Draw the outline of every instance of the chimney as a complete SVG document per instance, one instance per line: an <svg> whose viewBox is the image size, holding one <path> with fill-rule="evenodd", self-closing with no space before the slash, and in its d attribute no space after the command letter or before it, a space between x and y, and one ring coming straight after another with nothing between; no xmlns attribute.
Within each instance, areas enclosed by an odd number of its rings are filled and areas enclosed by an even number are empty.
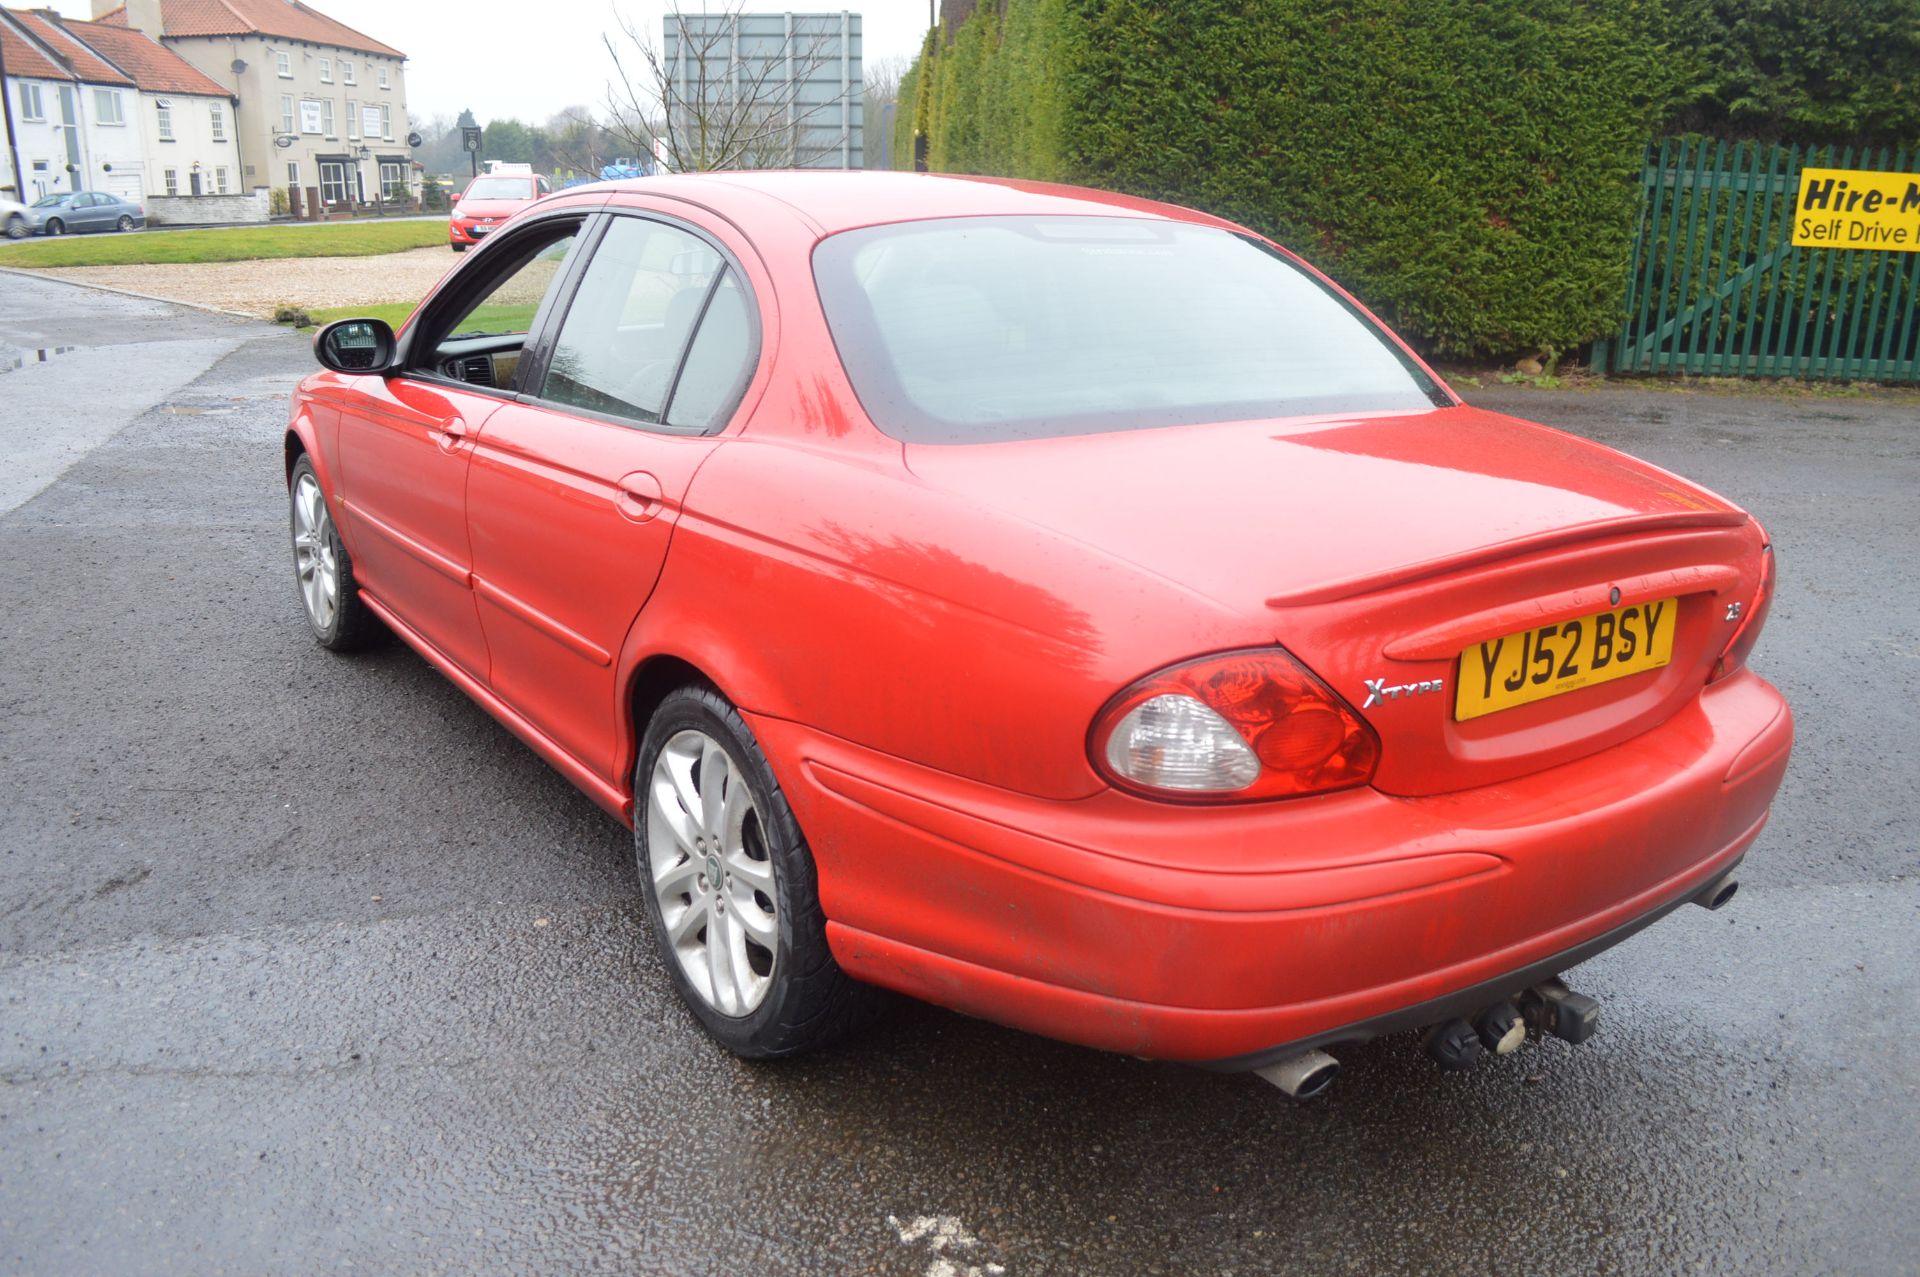
<svg viewBox="0 0 1920 1277"><path fill-rule="evenodd" d="M125 0L126 26L140 31L157 40L164 32L162 9L162 0ZM92 12L96 18L119 5L118 0L92 0Z"/></svg>

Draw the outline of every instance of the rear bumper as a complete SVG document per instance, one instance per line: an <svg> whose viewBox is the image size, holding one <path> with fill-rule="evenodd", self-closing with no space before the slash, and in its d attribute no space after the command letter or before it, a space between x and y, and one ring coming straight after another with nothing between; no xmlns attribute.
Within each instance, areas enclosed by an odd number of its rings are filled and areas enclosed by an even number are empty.
<svg viewBox="0 0 1920 1277"><path fill-rule="evenodd" d="M1588 758L1498 786L1418 799L1367 791L1241 807L1179 807L1108 792L1075 803L1038 800L939 774L776 719L752 720L814 849L832 951L850 975L956 1009L1057 1038L1144 1056L1244 1066L1281 1051L1393 1030L1399 1018L1486 989L1489 1003L1531 972L1588 957L1723 876L1759 834L1787 763L1793 728L1784 700L1760 678L1745 671L1712 687L1657 729Z"/></svg>

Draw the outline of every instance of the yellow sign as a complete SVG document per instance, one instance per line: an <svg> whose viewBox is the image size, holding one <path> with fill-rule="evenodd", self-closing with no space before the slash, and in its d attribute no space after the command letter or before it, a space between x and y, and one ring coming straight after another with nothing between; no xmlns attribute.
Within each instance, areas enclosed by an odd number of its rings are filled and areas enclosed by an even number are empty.
<svg viewBox="0 0 1920 1277"><path fill-rule="evenodd" d="M1796 247L1810 247L1907 251L1920 251L1920 175L1898 172L1803 168L1791 242Z"/></svg>

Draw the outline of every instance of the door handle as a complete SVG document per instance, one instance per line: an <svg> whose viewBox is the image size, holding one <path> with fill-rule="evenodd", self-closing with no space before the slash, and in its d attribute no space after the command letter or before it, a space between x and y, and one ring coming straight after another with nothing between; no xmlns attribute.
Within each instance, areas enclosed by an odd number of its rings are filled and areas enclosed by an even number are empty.
<svg viewBox="0 0 1920 1277"><path fill-rule="evenodd" d="M615 503L623 516L636 523L648 522L658 514L663 504L663 490L657 478L646 471L636 471L623 476L616 485Z"/></svg>
<svg viewBox="0 0 1920 1277"><path fill-rule="evenodd" d="M431 432L440 448L449 453L455 451L467 435L467 425L462 419L455 417L445 422L437 429Z"/></svg>

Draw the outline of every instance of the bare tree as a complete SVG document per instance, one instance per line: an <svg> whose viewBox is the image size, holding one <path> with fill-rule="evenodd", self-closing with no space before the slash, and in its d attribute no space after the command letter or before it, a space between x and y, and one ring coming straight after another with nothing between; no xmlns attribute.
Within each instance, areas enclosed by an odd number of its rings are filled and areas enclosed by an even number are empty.
<svg viewBox="0 0 1920 1277"><path fill-rule="evenodd" d="M912 62L904 55L895 55L866 63L864 67L863 118L863 140L866 168L888 168L891 150L891 129L897 122L900 85Z"/></svg>
<svg viewBox="0 0 1920 1277"><path fill-rule="evenodd" d="M623 140L611 137L589 107L577 105L563 109L547 121L542 131L546 148L555 170L565 169L589 177L597 177L604 166L614 157Z"/></svg>
<svg viewBox="0 0 1920 1277"><path fill-rule="evenodd" d="M777 50L742 38L740 0L695 15L671 8L666 15L667 40L661 44L616 9L617 32L603 33L603 41L614 64L605 127L639 155L657 155L674 172L794 166L811 158L804 140L830 112L842 109L839 97L811 101L807 83L837 54L828 35L794 26Z"/></svg>

